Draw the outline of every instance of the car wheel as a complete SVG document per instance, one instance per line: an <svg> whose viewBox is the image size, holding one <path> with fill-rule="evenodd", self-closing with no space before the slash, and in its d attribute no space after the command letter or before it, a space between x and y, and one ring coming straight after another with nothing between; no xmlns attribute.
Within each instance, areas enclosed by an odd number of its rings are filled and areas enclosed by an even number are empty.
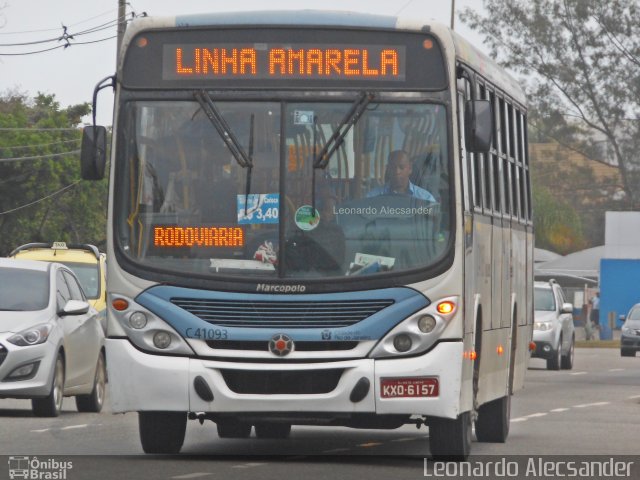
<svg viewBox="0 0 640 480"><path fill-rule="evenodd" d="M623 349L625 348L621 349L621 356L626 357L635 357L636 352L634 351L636 350L627 349Z"/></svg>
<svg viewBox="0 0 640 480"><path fill-rule="evenodd" d="M476 437L479 442L484 442L505 443L509 432L510 416L510 396L508 395L484 404L479 407L477 420L475 422L475 433Z"/></svg>
<svg viewBox="0 0 640 480"><path fill-rule="evenodd" d="M263 423L255 423L255 433L258 438L279 439L283 439L289 437L291 430L291 424L281 423Z"/></svg>
<svg viewBox="0 0 640 480"><path fill-rule="evenodd" d="M76 405L79 412L90 412L97 413L101 411L104 403L106 378L106 373L105 366L104 355L101 351L99 355L95 374L93 388L91 393L87 395L80 395L76 396Z"/></svg>
<svg viewBox="0 0 640 480"><path fill-rule="evenodd" d="M572 369L574 361L575 351L575 336L573 336L571 342L567 355L563 355L561 359L561 368L566 370Z"/></svg>
<svg viewBox="0 0 640 480"><path fill-rule="evenodd" d="M431 418L429 425L429 439L430 449L432 456L435 461L465 461L470 454L471 444L472 429L470 412L464 412L455 419L437 418Z"/></svg>
<svg viewBox="0 0 640 480"><path fill-rule="evenodd" d="M547 370L558 370L560 369L562 354L562 337L560 337L557 348L553 353L551 358L547 359Z"/></svg>
<svg viewBox="0 0 640 480"><path fill-rule="evenodd" d="M44 398L38 398L32 399L32 408L35 415L39 417L58 417L61 411L64 395L64 382L65 376L63 356L59 354L56 361L51 390L48 396Z"/></svg>
<svg viewBox="0 0 640 480"><path fill-rule="evenodd" d="M178 454L183 444L186 430L187 416L186 412L139 412L139 433L142 446L145 453L152 454Z"/></svg>
<svg viewBox="0 0 640 480"><path fill-rule="evenodd" d="M243 422L235 418L224 418L226 419L221 419L216 422L218 435L221 438L246 438L250 436L252 427L250 423Z"/></svg>

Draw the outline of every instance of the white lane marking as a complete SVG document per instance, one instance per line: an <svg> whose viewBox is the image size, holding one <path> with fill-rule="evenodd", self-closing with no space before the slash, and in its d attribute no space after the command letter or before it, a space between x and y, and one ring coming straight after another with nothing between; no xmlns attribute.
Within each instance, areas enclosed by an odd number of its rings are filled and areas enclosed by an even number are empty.
<svg viewBox="0 0 640 480"><path fill-rule="evenodd" d="M321 453L327 453L327 454L331 453L335 453L348 451L351 449L347 448L336 448L338 449L333 449L324 451Z"/></svg>
<svg viewBox="0 0 640 480"><path fill-rule="evenodd" d="M519 418L511 419L510 422L514 423L527 421L529 419L525 417L521 417Z"/></svg>
<svg viewBox="0 0 640 480"><path fill-rule="evenodd" d="M251 462L253 463L248 463L239 465L235 465L231 468L251 468L259 466L265 465L265 463L255 463Z"/></svg>
<svg viewBox="0 0 640 480"><path fill-rule="evenodd" d="M568 408L559 408L551 410L551 412L562 412L567 411L570 409Z"/></svg>
<svg viewBox="0 0 640 480"><path fill-rule="evenodd" d="M76 425L68 426L60 428L60 430L67 430L74 429L85 428L89 425L85 424L81 424L83 425Z"/></svg>
<svg viewBox="0 0 640 480"><path fill-rule="evenodd" d="M171 477L173 479L187 479L196 478L213 475L213 473L201 472L197 472L183 475L179 475Z"/></svg>
<svg viewBox="0 0 640 480"><path fill-rule="evenodd" d="M532 418L545 416L548 414L546 413L536 413L525 416L524 418Z"/></svg>
<svg viewBox="0 0 640 480"><path fill-rule="evenodd" d="M32 433L41 433L46 432L50 430L49 428L45 428L47 429L35 430L31 430Z"/></svg>
<svg viewBox="0 0 640 480"><path fill-rule="evenodd" d="M595 406L599 406L606 405L610 404L610 402L597 402L595 403L590 403L586 404L574 405L573 408L583 408Z"/></svg>
<svg viewBox="0 0 640 480"><path fill-rule="evenodd" d="M417 438L411 437L407 437L403 438L395 439L391 440L391 442L403 442L415 440L419 440ZM421 437L420 440L422 440Z"/></svg>
<svg viewBox="0 0 640 480"><path fill-rule="evenodd" d="M588 373L586 372L574 372L570 373L570 375L584 375Z"/></svg>
<svg viewBox="0 0 640 480"><path fill-rule="evenodd" d="M636 399L640 398L640 395L637 395L633 396L627 397L627 399Z"/></svg>
<svg viewBox="0 0 640 480"><path fill-rule="evenodd" d="M607 371L612 372L623 371L626 369L620 368L613 368L615 369L610 369Z"/></svg>

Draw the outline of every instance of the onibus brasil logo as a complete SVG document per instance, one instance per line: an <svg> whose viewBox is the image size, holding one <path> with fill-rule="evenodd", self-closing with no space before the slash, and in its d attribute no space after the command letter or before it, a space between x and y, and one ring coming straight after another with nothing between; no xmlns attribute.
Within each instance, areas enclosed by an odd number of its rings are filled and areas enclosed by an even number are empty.
<svg viewBox="0 0 640 480"><path fill-rule="evenodd" d="M9 479L56 480L67 480L67 471L73 468L71 461L62 461L54 459L39 460L37 457L21 456L9 456L8 462L9 474Z"/></svg>

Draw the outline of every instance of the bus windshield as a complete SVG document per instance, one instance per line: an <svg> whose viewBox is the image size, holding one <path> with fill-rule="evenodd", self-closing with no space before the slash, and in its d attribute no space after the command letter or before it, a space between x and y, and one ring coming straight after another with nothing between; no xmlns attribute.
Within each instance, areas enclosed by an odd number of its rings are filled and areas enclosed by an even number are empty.
<svg viewBox="0 0 640 480"><path fill-rule="evenodd" d="M444 258L451 238L449 213L450 179L445 107L426 101L407 103L366 99L362 95L338 101L308 101L285 99L277 101L219 100L214 97L168 101L128 101L121 122L117 173L124 184L116 203L116 229L120 250L139 264L180 275L234 275L246 278L323 278L395 273L430 266Z"/></svg>

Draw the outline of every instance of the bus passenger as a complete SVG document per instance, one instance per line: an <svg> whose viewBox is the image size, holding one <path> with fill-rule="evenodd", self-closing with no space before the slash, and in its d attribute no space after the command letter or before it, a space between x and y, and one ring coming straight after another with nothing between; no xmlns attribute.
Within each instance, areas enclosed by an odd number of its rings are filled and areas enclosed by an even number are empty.
<svg viewBox="0 0 640 480"><path fill-rule="evenodd" d="M366 197L373 197L383 195L403 195L426 201L436 202L435 197L428 191L414 184L410 181L410 177L413 171L412 163L407 153L403 150L395 150L389 154L385 177L385 185L371 190Z"/></svg>

